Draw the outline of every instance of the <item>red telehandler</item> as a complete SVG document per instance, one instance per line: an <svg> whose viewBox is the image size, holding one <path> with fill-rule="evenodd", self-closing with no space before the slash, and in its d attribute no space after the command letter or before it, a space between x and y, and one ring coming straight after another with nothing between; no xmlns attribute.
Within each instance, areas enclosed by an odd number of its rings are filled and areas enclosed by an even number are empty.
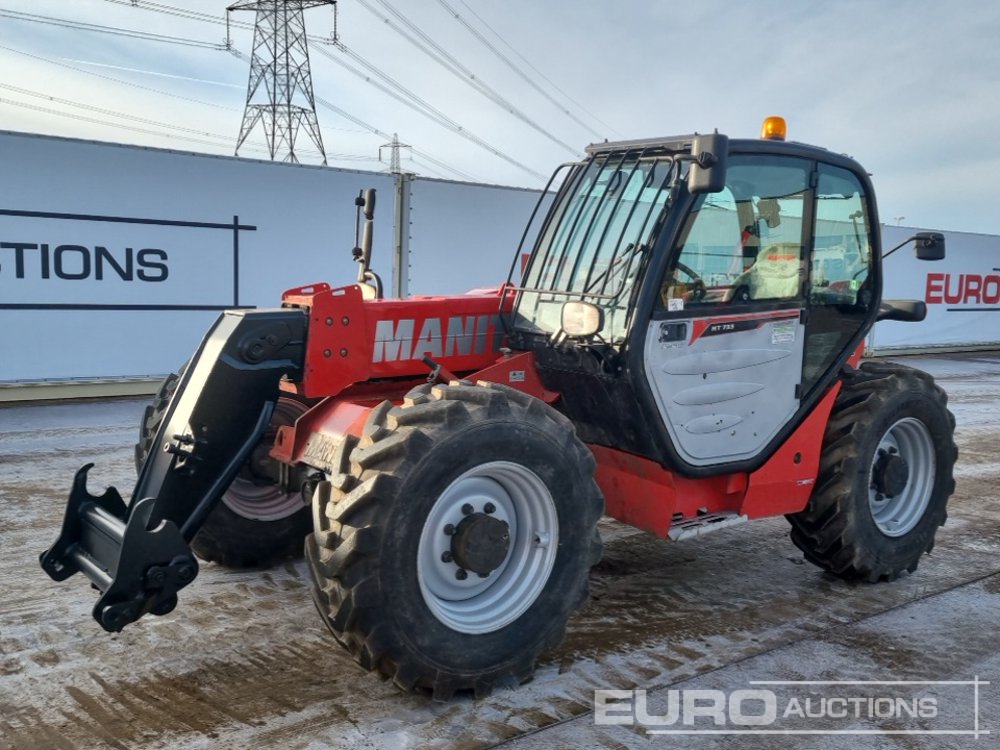
<svg viewBox="0 0 1000 750"><path fill-rule="evenodd" d="M182 372L168 379L144 418L137 452L138 480L127 505L113 487L97 497L86 489L87 464L75 476L60 536L40 562L56 581L82 571L101 593L92 615L111 632L149 614L166 615L199 570L195 554L226 564L265 564L306 547L315 603L331 632L363 667L444 700L460 689L478 693L529 679L539 652L560 642L572 612L588 597L588 570L602 555L596 524L603 514L675 541L767 516L786 515L794 543L810 561L839 577L881 582L915 570L945 519L957 452L945 395L929 375L897 364L860 362L865 336L877 320L922 321L923 302L882 300L882 254L874 193L865 169L849 157L785 140L781 118L767 121L762 139L731 140L718 133L591 145L583 160L557 169L535 211L540 225L520 282L459 296L385 299L370 263L373 190L362 201L366 219L357 283L337 289L320 282L285 292L280 307L222 313ZM912 238L919 259L944 257L943 236L921 232Z"/></svg>

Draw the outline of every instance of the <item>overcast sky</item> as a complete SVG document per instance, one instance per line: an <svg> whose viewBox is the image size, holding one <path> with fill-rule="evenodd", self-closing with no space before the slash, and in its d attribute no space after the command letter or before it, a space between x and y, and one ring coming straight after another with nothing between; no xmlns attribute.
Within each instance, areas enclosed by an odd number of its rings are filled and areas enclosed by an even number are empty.
<svg viewBox="0 0 1000 750"><path fill-rule="evenodd" d="M785 115L791 138L853 155L873 174L883 223L1000 234L1000 3L995 0L724 0L619 2L576 0L339 0L338 33L347 50L382 71L489 148L483 148L411 109L314 49L311 69L316 95L354 118L318 104L317 110L330 165L380 171L379 148L394 131L417 151L403 150L403 167L424 175L539 188L553 168L594 140L649 137L716 129L733 137L756 137L764 115ZM245 100L249 63L225 50L138 39L3 16L8 11L179 37L222 47L226 0L140 0L138 9L127 0L0 0L0 128L222 154L233 152ZM443 48L461 67L457 76L411 44L384 20L388 17L401 29L409 23ZM328 37L333 29L333 12L321 7L305 13L309 34ZM471 25L549 95L544 97L472 34L462 22ZM149 6L214 14L218 24L151 10ZM253 32L234 27L233 47L249 55ZM263 134L256 132L240 155L263 159ZM498 104L467 85L471 74L505 103ZM328 45L324 52L358 69L358 58ZM319 161L304 136L299 138L303 162ZM233 20L253 21L253 13L243 12Z"/></svg>

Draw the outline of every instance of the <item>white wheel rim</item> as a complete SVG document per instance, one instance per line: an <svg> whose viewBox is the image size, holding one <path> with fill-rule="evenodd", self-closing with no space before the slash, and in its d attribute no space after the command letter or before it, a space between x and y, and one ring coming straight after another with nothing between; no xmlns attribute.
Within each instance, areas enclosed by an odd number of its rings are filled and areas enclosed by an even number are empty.
<svg viewBox="0 0 1000 750"><path fill-rule="evenodd" d="M286 493L280 487L270 484L259 484L238 475L223 495L222 502L238 515L248 519L267 522L279 520L291 516L306 506L301 492ZM269 430L279 425L291 425L309 408L305 405L289 398L278 398L272 418Z"/></svg>
<svg viewBox="0 0 1000 750"><path fill-rule="evenodd" d="M903 536L915 527L923 516L929 504L935 480L935 450L933 440L926 425L918 419L910 417L897 421L883 436L878 446L869 471L869 505L872 516L879 530L885 535L891 537ZM907 462L908 470L907 481L902 490L890 497L878 491L875 478L876 466L884 453L897 455Z"/></svg>
<svg viewBox="0 0 1000 750"><path fill-rule="evenodd" d="M238 515L248 519L262 521L276 521L292 515L306 506L300 492L286 493L276 486L264 486L255 484L251 481L237 477L223 495L222 502Z"/></svg>
<svg viewBox="0 0 1000 750"><path fill-rule="evenodd" d="M471 634L491 633L512 623L532 605L544 588L554 565L558 549L558 517L554 501L546 485L535 473L521 465L503 460L483 464L465 472L451 483L435 502L424 523L417 552L417 573L420 590L426 604L438 620L455 631ZM494 510L488 514L509 526L509 547L503 562L484 578L471 571L465 571L468 577L460 578L462 569L453 561L445 561L453 539L444 531L461 523L470 505L475 513L485 513L489 504Z"/></svg>

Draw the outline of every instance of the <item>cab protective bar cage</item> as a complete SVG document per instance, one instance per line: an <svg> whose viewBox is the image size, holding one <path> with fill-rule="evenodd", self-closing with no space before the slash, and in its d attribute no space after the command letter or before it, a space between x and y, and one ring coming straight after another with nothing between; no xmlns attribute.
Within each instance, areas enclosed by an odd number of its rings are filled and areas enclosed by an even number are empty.
<svg viewBox="0 0 1000 750"><path fill-rule="evenodd" d="M576 289L558 289L561 274L553 273L550 284L514 285L511 281L518 261L522 256L528 231L524 233L509 274L506 290L517 292L516 306L524 293L586 299L614 301L620 299L633 266L646 248L643 240L651 229L651 220L662 212L661 198L673 183L678 151L691 144L689 140L641 141L591 145L586 149L593 157L586 161L565 163L556 169L535 207L528 225L533 223L551 185L562 171L568 168L573 170L557 191L548 214L535 239L534 252L525 273L525 281L532 275L537 283L547 272L566 261L576 244L582 250L589 245L596 232L600 232L582 284ZM626 195L626 189L643 163L652 164L639 192L656 185L656 173L662 162L667 167L637 231L633 228L636 240L623 248L623 242L632 225L641 201L637 198L628 210L606 269L597 273L600 251L612 230L613 221ZM613 169L598 197L598 179L594 181L576 207L566 205L569 195L575 191L586 173L604 173L611 165ZM555 221L569 222L569 229L559 238L551 236L543 254L538 255ZM574 281L581 268L585 253L579 252L569 275ZM609 284L616 275L615 271L622 271L620 288L608 290ZM618 193L610 210L603 215L599 208L606 205L613 192ZM596 199L597 205L588 220L585 216L586 209ZM580 243L572 242L584 222L585 226ZM625 252L629 255L625 266L616 268L623 260ZM596 169L587 169L596 163Z"/></svg>

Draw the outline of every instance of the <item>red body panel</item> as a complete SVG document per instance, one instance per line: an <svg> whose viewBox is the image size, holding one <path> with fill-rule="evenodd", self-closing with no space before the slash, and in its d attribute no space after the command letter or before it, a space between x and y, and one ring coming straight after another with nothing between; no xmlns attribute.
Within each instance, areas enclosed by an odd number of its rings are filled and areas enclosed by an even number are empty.
<svg viewBox="0 0 1000 750"><path fill-rule="evenodd" d="M288 290L283 296L283 303L309 308L310 316L304 375L301 383L285 386L288 390L310 399L339 394L352 384L383 378L396 378L429 373L429 367L421 360L427 356L452 373L463 374L486 368L496 361L503 332L499 319L501 291L445 297L412 297L405 299L365 300L358 285L334 289L324 283ZM509 296L503 302L508 307L513 300Z"/></svg>
<svg viewBox="0 0 1000 750"><path fill-rule="evenodd" d="M702 478L688 478L665 469L654 461L601 446L589 446L597 459L596 480L604 495L607 515L662 537L666 536L676 514L688 520L701 513L734 512L752 519L798 512L804 508L812 492L818 470L820 451L829 414L840 388L839 381L828 392L799 427L763 466L751 473L735 473Z"/></svg>
<svg viewBox="0 0 1000 750"><path fill-rule="evenodd" d="M305 463L320 468L336 464L332 460L332 453L347 434L361 437L363 427L371 409L386 400L401 404L405 395L410 389L427 381L426 377L417 379L407 378L354 385L339 394L322 400L299 418L293 426L280 427L270 456L287 464ZM557 399L559 394L544 389L535 368L533 355L525 352L509 356L503 356L491 366L472 375L472 381L484 380L508 385L549 403Z"/></svg>
<svg viewBox="0 0 1000 750"><path fill-rule="evenodd" d="M667 470L652 460L602 446L590 445L598 463L595 478L604 495L606 514L623 522L665 538L675 513L679 513L691 518L702 508L711 513L738 509L747 483L747 475L743 473L696 479L687 478Z"/></svg>
<svg viewBox="0 0 1000 750"><path fill-rule="evenodd" d="M336 469L337 463L334 459L334 453L347 435L361 436L364 424L372 407L334 397L321 402L299 418L294 427L280 427L276 437L275 444L270 453L271 457L289 464L305 463L311 466Z"/></svg>
<svg viewBox="0 0 1000 750"><path fill-rule="evenodd" d="M849 365L854 368L858 368L864 353L865 347L865 343L863 340L848 360Z"/></svg>
<svg viewBox="0 0 1000 750"><path fill-rule="evenodd" d="M817 404L807 418L762 467L750 475L748 488L739 513L755 518L799 512L804 509L812 493L818 471L822 444L830 412L842 384L838 380Z"/></svg>
<svg viewBox="0 0 1000 750"><path fill-rule="evenodd" d="M529 394L550 404L554 403L560 397L558 392L546 390L543 385L535 367L533 354L529 352L521 352L510 356L505 356L499 359L492 365L473 374L470 379L474 381L481 380L506 385Z"/></svg>
<svg viewBox="0 0 1000 750"><path fill-rule="evenodd" d="M359 436L370 409L385 400L399 403L411 388L426 381L432 370L422 359L429 356L441 369L445 380L452 375L506 384L551 404L559 395L543 388L530 353L500 354L502 330L499 320L501 290L481 290L465 295L445 297L415 297L387 300L365 300L358 285L336 289L322 283L286 291L282 303L309 309L309 328L303 379L299 382L282 382L282 390L308 399L323 398L291 426L279 428L270 456L287 464L304 463L321 468L333 465L331 456L346 434ZM508 309L513 299L509 297L503 302Z"/></svg>

